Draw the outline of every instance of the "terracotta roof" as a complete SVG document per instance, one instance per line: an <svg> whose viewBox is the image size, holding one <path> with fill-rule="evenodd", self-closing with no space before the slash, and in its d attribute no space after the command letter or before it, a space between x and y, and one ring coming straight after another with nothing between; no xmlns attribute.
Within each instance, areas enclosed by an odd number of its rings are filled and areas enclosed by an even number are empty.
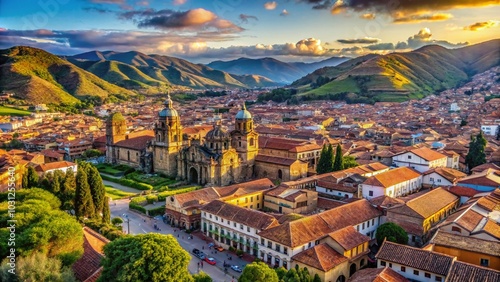
<svg viewBox="0 0 500 282"><path fill-rule="evenodd" d="M412 169L407 167L399 167L370 177L362 184L376 186L386 188L390 187L402 182L417 178L421 176L419 173Z"/></svg>
<svg viewBox="0 0 500 282"><path fill-rule="evenodd" d="M148 142L155 138L152 136L144 135L146 136L141 136L135 137L120 141L115 143L114 146L124 148L136 150L142 150L146 148Z"/></svg>
<svg viewBox="0 0 500 282"><path fill-rule="evenodd" d="M347 203L341 201L329 199L328 198L318 197L317 206L318 208L322 209L326 209L326 210L334 208L347 204Z"/></svg>
<svg viewBox="0 0 500 282"><path fill-rule="evenodd" d="M77 280L82 281L88 282L93 281L99 276L102 270L100 264L103 257L103 246L110 242L101 235L91 229L87 227L83 227L84 241L84 252L81 258L74 263L72 267L74 273Z"/></svg>
<svg viewBox="0 0 500 282"><path fill-rule="evenodd" d="M479 193L478 191L472 188L461 186L450 186L446 188L448 191L458 196L471 197L472 197L478 193Z"/></svg>
<svg viewBox="0 0 500 282"><path fill-rule="evenodd" d="M480 239L474 237L464 236L454 233L450 233L439 230L433 237L430 241L430 243L439 246L443 246L448 247L454 249L459 249L474 252L496 256L500 254L500 243L492 241Z"/></svg>
<svg viewBox="0 0 500 282"><path fill-rule="evenodd" d="M260 154L256 156L255 161L269 163L281 165L290 166L295 163L298 162L302 162L302 161L295 159L285 158L270 156L262 155Z"/></svg>
<svg viewBox="0 0 500 282"><path fill-rule="evenodd" d="M351 282L405 282L410 281L403 276L390 268L386 267L387 268L368 268L362 269L358 271L346 281Z"/></svg>
<svg viewBox="0 0 500 282"><path fill-rule="evenodd" d="M381 215L381 212L375 208L365 199L362 199L357 201L350 203L313 215L297 220L283 224L279 226L260 232L260 236L290 247L296 247L326 236L332 232L345 227L358 224L374 218Z"/></svg>
<svg viewBox="0 0 500 282"><path fill-rule="evenodd" d="M448 205L459 200L459 198L453 194L440 187L428 192L418 197L408 201L405 205L397 206L389 209L390 212L398 213L413 216L419 217L423 219L427 218L435 214Z"/></svg>
<svg viewBox="0 0 500 282"><path fill-rule="evenodd" d="M500 273L499 271L463 262L455 261L452 267L449 272L446 282L457 282L472 281L491 282L495 282L500 281Z"/></svg>
<svg viewBox="0 0 500 282"><path fill-rule="evenodd" d="M71 167L76 165L75 163L66 161L58 161L56 162L47 163L43 164L40 164L35 167L35 170L38 172L45 172L50 170L54 170L66 168Z"/></svg>
<svg viewBox="0 0 500 282"><path fill-rule="evenodd" d="M484 186L495 187L499 187L500 185L500 176L495 173L496 171L494 170L488 169L480 173L470 175L459 180L458 183L462 183L467 184Z"/></svg>
<svg viewBox="0 0 500 282"><path fill-rule="evenodd" d="M485 232L498 239L500 239L500 224L492 220L488 219L486 223L482 229L483 232Z"/></svg>
<svg viewBox="0 0 500 282"><path fill-rule="evenodd" d="M339 184L333 182L325 181L321 181L321 180L317 182L317 186L323 188L331 189L344 192L350 193L354 193L358 191L358 188L356 187Z"/></svg>
<svg viewBox="0 0 500 282"><path fill-rule="evenodd" d="M59 158L64 157L64 154L62 154L52 149L44 149L46 150L42 150L41 153L42 154L47 157L55 158Z"/></svg>
<svg viewBox="0 0 500 282"><path fill-rule="evenodd" d="M400 199L391 197L386 195L381 195L383 196L376 197L369 200L371 204L375 206L386 207L390 207L404 204L405 202Z"/></svg>
<svg viewBox="0 0 500 282"><path fill-rule="evenodd" d="M350 226L340 229L329 234L329 236L341 246L345 250L350 250L362 244L371 240L369 237L360 233L352 226Z"/></svg>
<svg viewBox="0 0 500 282"><path fill-rule="evenodd" d="M471 171L477 173L482 172L487 169L491 169L498 170L500 171L500 167L492 163L486 163L475 167L471 169Z"/></svg>
<svg viewBox="0 0 500 282"><path fill-rule="evenodd" d="M335 250L325 243L322 243L299 253L292 257L293 260L307 265L320 270L326 272L332 269L338 265L349 260L344 256L335 251Z"/></svg>
<svg viewBox="0 0 500 282"><path fill-rule="evenodd" d="M262 212L247 208L243 208L238 206L226 203L219 200L214 200L204 206L201 210L221 217L222 218L249 226L258 230L262 230L279 225L278 220L272 216Z"/></svg>
<svg viewBox="0 0 500 282"><path fill-rule="evenodd" d="M449 181L449 182L454 183L458 180L466 176L467 176L467 174L451 168L441 167L437 168L434 168L427 171L422 174L425 175L435 173L441 176Z"/></svg>
<svg viewBox="0 0 500 282"><path fill-rule="evenodd" d="M446 255L434 252L398 244L385 240L380 249L376 255L377 259L396 263L417 269L445 276L447 275L449 270L452 265L454 258L453 256Z"/></svg>
<svg viewBox="0 0 500 282"><path fill-rule="evenodd" d="M444 158L446 158L446 155L444 155L438 152L433 150L426 147L420 147L422 148L415 149L408 151L422 158L427 161L432 161Z"/></svg>

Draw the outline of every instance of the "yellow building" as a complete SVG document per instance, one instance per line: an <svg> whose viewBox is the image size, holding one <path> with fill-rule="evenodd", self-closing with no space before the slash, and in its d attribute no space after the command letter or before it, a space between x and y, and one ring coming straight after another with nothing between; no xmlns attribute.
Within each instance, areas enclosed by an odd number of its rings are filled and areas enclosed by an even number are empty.
<svg viewBox="0 0 500 282"><path fill-rule="evenodd" d="M429 249L433 251L457 257L457 260L480 266L491 268L496 270L500 270L500 242L496 241L492 241L450 233L439 230L433 237L430 242Z"/></svg>

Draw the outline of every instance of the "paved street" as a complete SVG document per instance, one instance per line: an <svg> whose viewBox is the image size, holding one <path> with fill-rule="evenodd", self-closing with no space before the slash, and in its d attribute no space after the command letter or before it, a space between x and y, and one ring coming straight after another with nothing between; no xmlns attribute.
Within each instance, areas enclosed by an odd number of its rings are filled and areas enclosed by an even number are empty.
<svg viewBox="0 0 500 282"><path fill-rule="evenodd" d="M248 263L232 254L232 260L228 260L228 251L214 253L216 252L207 249L207 242L193 235L193 239L188 239L188 234L179 231L175 232L173 228L162 221L161 217L157 217L156 219L152 219L146 216L128 209L129 200L125 199L110 202L111 218L120 217L125 221L129 220L129 224L126 222L123 223L123 230L127 233L130 228L130 234L136 234L156 232L163 234L171 234L176 237L179 243L185 250L189 252L192 258L189 265L189 271L192 273L197 273L200 260L191 253L192 249L196 248L208 255L206 256L213 257L216 261L216 265L212 266L204 261L202 270L212 277L213 281L218 282L227 282L236 281L240 274L227 267L228 274L224 274L223 262L238 265L243 268ZM162 231L155 230L154 226L155 222Z"/></svg>

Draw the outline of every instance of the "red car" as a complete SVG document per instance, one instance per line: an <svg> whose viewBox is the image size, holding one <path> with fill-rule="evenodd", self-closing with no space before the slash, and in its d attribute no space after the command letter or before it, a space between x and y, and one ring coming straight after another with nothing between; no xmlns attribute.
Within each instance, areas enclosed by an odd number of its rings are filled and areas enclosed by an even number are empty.
<svg viewBox="0 0 500 282"><path fill-rule="evenodd" d="M211 257L205 257L205 259L204 259L207 263L211 265L215 265L216 263L215 259Z"/></svg>

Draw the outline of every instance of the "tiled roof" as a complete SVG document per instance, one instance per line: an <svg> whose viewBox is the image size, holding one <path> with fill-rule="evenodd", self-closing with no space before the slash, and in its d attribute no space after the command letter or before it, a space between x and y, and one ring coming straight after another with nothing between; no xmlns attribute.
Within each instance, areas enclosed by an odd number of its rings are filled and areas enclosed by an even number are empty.
<svg viewBox="0 0 500 282"><path fill-rule="evenodd" d="M269 163L281 165L289 166L295 163L296 162L302 162L302 161L295 159L285 158L270 156L260 154L256 156L255 161Z"/></svg>
<svg viewBox="0 0 500 282"><path fill-rule="evenodd" d="M369 220L381 215L381 212L375 208L365 199L362 199L357 201L340 206L323 212L290 222L281 225L264 231L259 233L260 236L290 247L296 247L326 236L330 233L345 227L358 224Z"/></svg>
<svg viewBox="0 0 500 282"><path fill-rule="evenodd" d="M473 172L478 173L482 172L487 169L491 169L498 170L500 171L500 167L492 163L486 163L475 167L470 170Z"/></svg>
<svg viewBox="0 0 500 282"><path fill-rule="evenodd" d="M117 147L125 148L129 149L138 150L142 150L146 148L147 143L153 139L154 139L154 136L150 136L146 135L145 136L141 136L135 137L120 141L114 144Z"/></svg>
<svg viewBox="0 0 500 282"><path fill-rule="evenodd" d="M483 231L498 239L500 239L500 224L492 220L488 219L482 230Z"/></svg>
<svg viewBox="0 0 500 282"><path fill-rule="evenodd" d="M438 152L433 150L426 147L423 147L421 148L410 150L410 152L422 158L427 161L432 161L444 158L446 158L446 155L444 155Z"/></svg>
<svg viewBox="0 0 500 282"><path fill-rule="evenodd" d="M65 161L57 161L59 162L54 162L42 164L37 165L35 168L36 171L41 172L46 172L46 171L59 169L71 167L76 165L76 164L71 162Z"/></svg>
<svg viewBox="0 0 500 282"><path fill-rule="evenodd" d="M496 256L500 254L500 243L492 241L466 236L462 236L458 234L445 232L441 230L438 230L429 243L439 246L443 246L451 248L458 249L485 254Z"/></svg>
<svg viewBox="0 0 500 282"><path fill-rule="evenodd" d="M339 201L321 197L318 197L317 206L318 208L323 209L330 209L334 208L347 204L347 203Z"/></svg>
<svg viewBox="0 0 500 282"><path fill-rule="evenodd" d="M450 271L446 280L448 282L458 282L471 281L492 282L496 282L500 281L500 272L496 270L489 268L482 267L459 261L455 261Z"/></svg>
<svg viewBox="0 0 500 282"><path fill-rule="evenodd" d="M454 257L434 252L398 244L391 242L385 241L376 255L377 259L396 263L417 269L445 276L447 275L449 270L453 263Z"/></svg>
<svg viewBox="0 0 500 282"><path fill-rule="evenodd" d="M369 200L371 204L375 206L386 207L390 207L404 204L405 202L397 198L395 198L385 195L381 195L383 196L376 197Z"/></svg>
<svg viewBox="0 0 500 282"><path fill-rule="evenodd" d="M403 276L390 268L386 267L387 268L368 268L362 269L356 272L352 277L347 280L349 282L405 282L409 281Z"/></svg>
<svg viewBox="0 0 500 282"><path fill-rule="evenodd" d="M435 173L441 176L449 181L449 182L454 183L459 179L460 179L464 177L468 175L467 174L451 168L441 167L437 168L434 168L427 171L423 173L423 175L427 175L433 173Z"/></svg>
<svg viewBox="0 0 500 282"><path fill-rule="evenodd" d="M383 187L385 188L390 187L402 182L417 178L421 176L419 173L412 169L407 167L399 167L370 177L362 184Z"/></svg>
<svg viewBox="0 0 500 282"><path fill-rule="evenodd" d="M480 173L470 175L459 180L458 183L462 183L476 185L494 187L499 187L500 185L500 176L495 173L496 171L494 170L488 169Z"/></svg>
<svg viewBox="0 0 500 282"><path fill-rule="evenodd" d="M262 212L251 209L241 207L223 202L218 200L214 200L204 206L201 210L221 217L222 218L249 226L258 230L264 230L279 225L278 220L272 216Z"/></svg>
<svg viewBox="0 0 500 282"><path fill-rule="evenodd" d="M478 191L472 188L461 186L450 186L446 188L448 191L458 196L471 197L472 197L478 193L479 193Z"/></svg>
<svg viewBox="0 0 500 282"><path fill-rule="evenodd" d="M344 256L335 251L335 250L325 243L322 243L299 253L292 257L293 260L307 265L320 270L326 272L332 269L338 265L349 260Z"/></svg>
<svg viewBox="0 0 500 282"><path fill-rule="evenodd" d="M440 187L428 192L418 197L408 201L405 205L390 208L391 213L392 212L404 214L411 216L417 216L424 219L429 217L435 214L448 205L459 200L459 198L453 194Z"/></svg>
<svg viewBox="0 0 500 282"><path fill-rule="evenodd" d="M370 237L367 236L360 233L352 226L349 226L344 228L340 229L329 234L329 236L341 246L345 250L350 250L366 242L370 242Z"/></svg>
<svg viewBox="0 0 500 282"><path fill-rule="evenodd" d="M88 227L83 227L84 241L84 252L81 258L76 261L73 265L72 268L76 278L80 281L95 281L96 276L98 277L102 269L100 265L101 260L103 256L103 252L102 249L109 241L101 235L97 233Z"/></svg>

